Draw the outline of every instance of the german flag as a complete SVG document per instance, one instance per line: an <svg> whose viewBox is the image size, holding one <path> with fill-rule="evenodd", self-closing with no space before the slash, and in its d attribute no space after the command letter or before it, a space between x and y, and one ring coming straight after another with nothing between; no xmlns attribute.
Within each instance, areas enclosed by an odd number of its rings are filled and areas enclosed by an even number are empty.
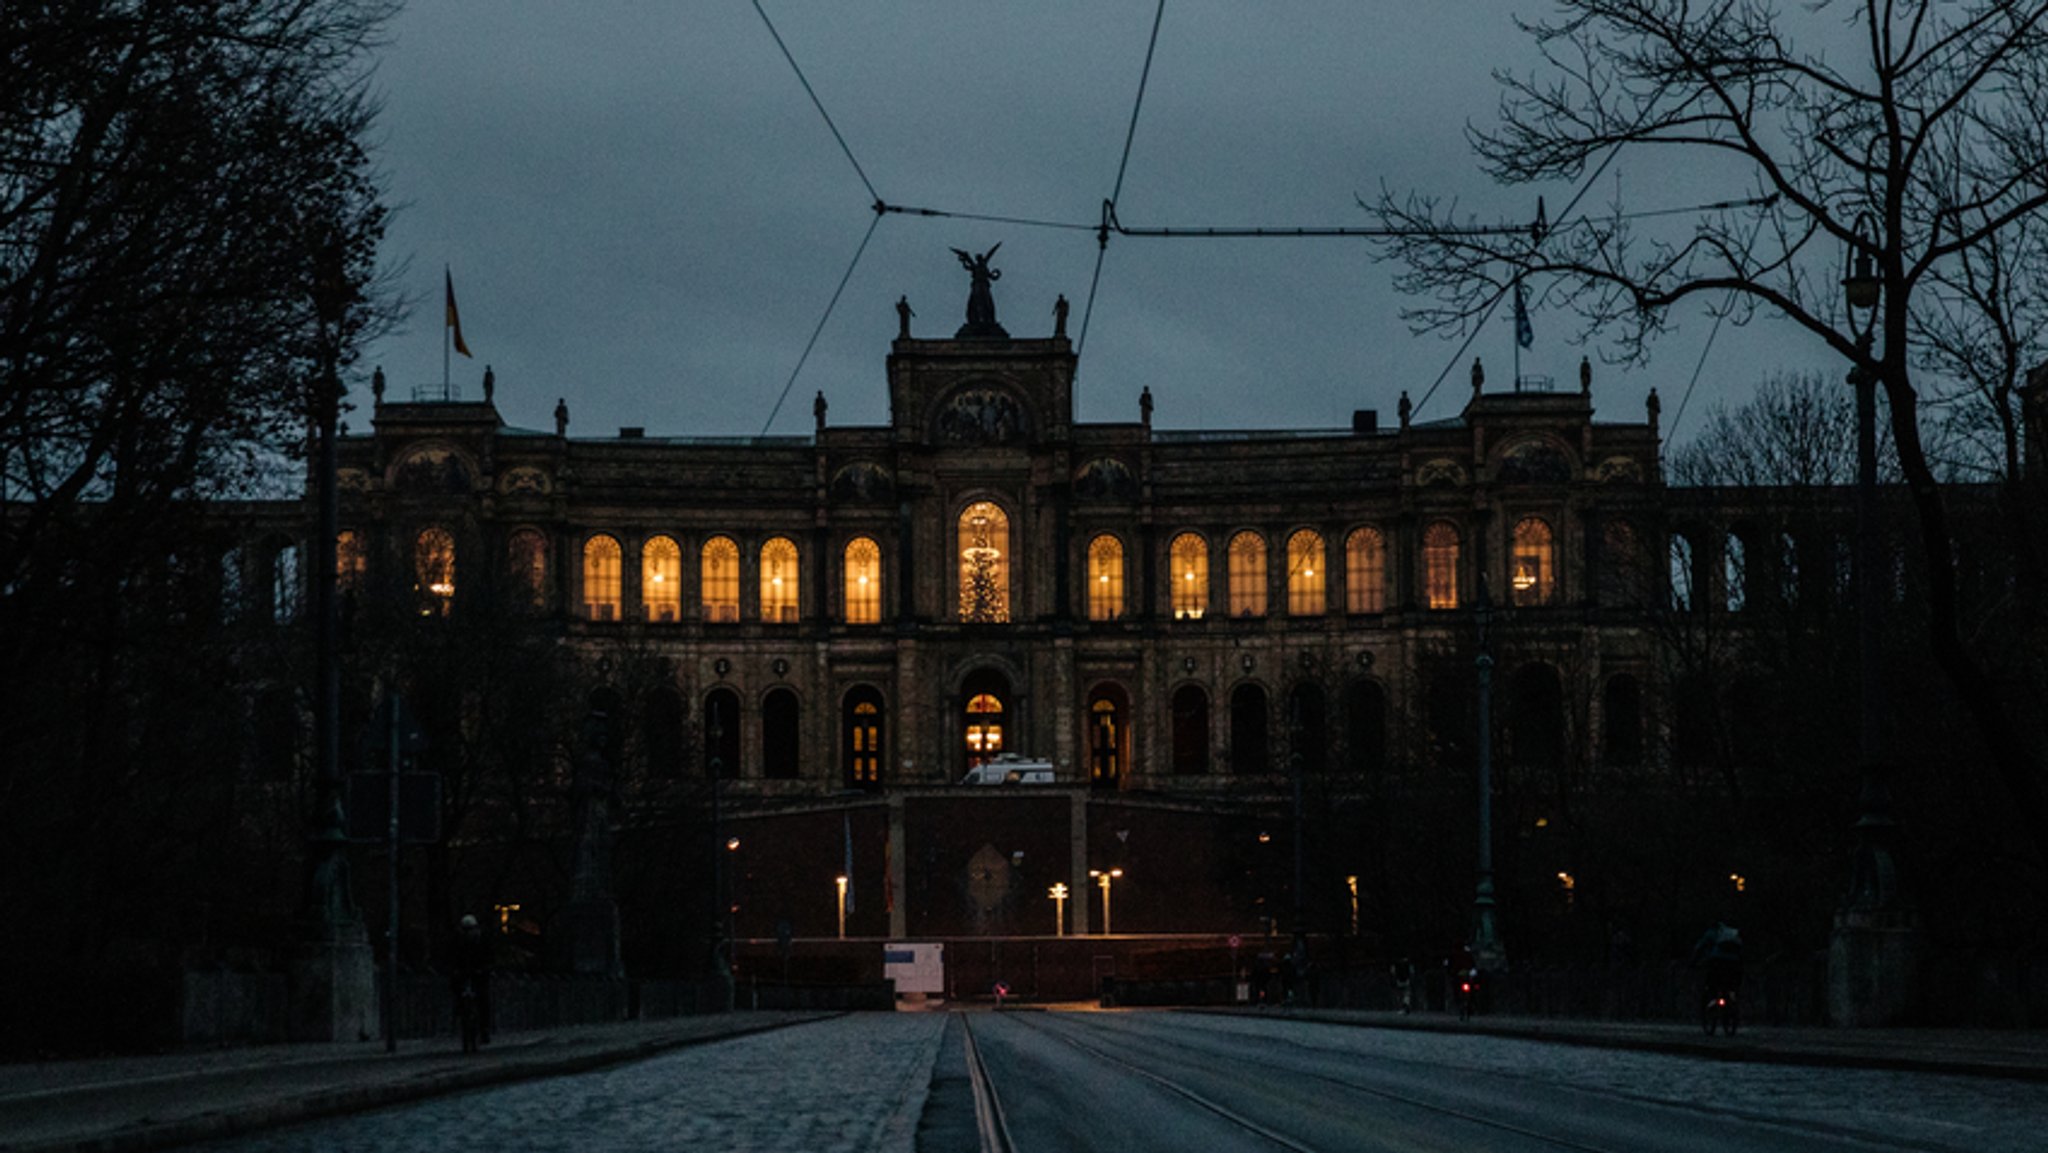
<svg viewBox="0 0 2048 1153"><path fill-rule="evenodd" d="M452 286L452 274L444 268L446 304L444 326L452 331L453 350L467 357L473 357L462 336L456 301Z"/></svg>

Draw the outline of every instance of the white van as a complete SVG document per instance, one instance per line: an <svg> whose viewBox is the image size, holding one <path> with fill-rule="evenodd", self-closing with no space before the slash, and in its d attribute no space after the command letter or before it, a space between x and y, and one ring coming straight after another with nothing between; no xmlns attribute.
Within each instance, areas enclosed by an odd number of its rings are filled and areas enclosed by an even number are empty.
<svg viewBox="0 0 2048 1153"><path fill-rule="evenodd" d="M1027 784L1053 784L1057 776L1050 760L1028 759L1014 753L1004 753L985 763L971 768L960 783L970 785Z"/></svg>

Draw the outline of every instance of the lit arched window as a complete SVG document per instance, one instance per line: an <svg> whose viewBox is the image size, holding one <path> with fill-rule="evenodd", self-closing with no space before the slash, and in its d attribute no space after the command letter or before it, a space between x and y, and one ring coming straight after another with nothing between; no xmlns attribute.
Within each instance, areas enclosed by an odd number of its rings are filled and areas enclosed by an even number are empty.
<svg viewBox="0 0 2048 1153"><path fill-rule="evenodd" d="M715 536L706 541L701 551L700 597L705 620L711 622L737 622L739 602L739 551L735 542L725 536Z"/></svg>
<svg viewBox="0 0 2048 1153"><path fill-rule="evenodd" d="M1347 586L1347 610L1352 613L1379 613L1385 611L1386 561L1384 537L1377 528L1361 527L1349 534L1346 544Z"/></svg>
<svg viewBox="0 0 2048 1153"><path fill-rule="evenodd" d="M963 511L958 522L960 565L960 616L963 621L977 623L998 623L1009 621L1008 519L1002 510L992 502L973 503Z"/></svg>
<svg viewBox="0 0 2048 1153"><path fill-rule="evenodd" d="M1109 534L1100 534L1092 540L1088 552L1088 615L1091 620L1114 620L1122 616L1124 611L1124 579L1123 548L1119 539Z"/></svg>
<svg viewBox="0 0 2048 1153"><path fill-rule="evenodd" d="M845 785L850 788L871 790L879 787L883 755L883 725L882 700L878 691L868 686L860 686L848 694L842 718L842 756L845 769Z"/></svg>
<svg viewBox="0 0 2048 1153"><path fill-rule="evenodd" d="M1459 603L1459 574L1461 539L1458 529L1448 522L1439 521L1428 526L1423 535L1424 589L1426 607L1430 609L1456 609Z"/></svg>
<svg viewBox="0 0 2048 1153"><path fill-rule="evenodd" d="M1540 518L1530 517L1519 521L1514 527L1511 558L1510 586L1513 603L1520 605L1541 605L1551 603L1555 593L1556 579L1556 552L1553 532L1550 525Z"/></svg>
<svg viewBox="0 0 2048 1153"><path fill-rule="evenodd" d="M1262 616L1267 612L1266 544L1257 532L1245 531L1235 535L1229 543L1227 551L1227 572L1230 616Z"/></svg>
<svg viewBox="0 0 2048 1153"><path fill-rule="evenodd" d="M509 600L514 608L531 612L545 608L547 599L548 545L546 537L535 529L522 529L512 533L507 546L507 563L510 580Z"/></svg>
<svg viewBox="0 0 2048 1153"><path fill-rule="evenodd" d="M622 574L622 550L618 540L601 534L587 540L583 550L583 598L587 618L594 621L614 621L620 618Z"/></svg>
<svg viewBox="0 0 2048 1153"><path fill-rule="evenodd" d="M1746 601L1746 553L1743 538L1732 532L1725 537L1723 560L1724 605L1727 612L1738 612L1744 609Z"/></svg>
<svg viewBox="0 0 2048 1153"><path fill-rule="evenodd" d="M773 537L762 545L760 556L760 599L762 620L772 623L796 623L799 617L799 597L798 550L793 542L783 537Z"/></svg>
<svg viewBox="0 0 2048 1153"><path fill-rule="evenodd" d="M875 624L881 620L881 553L876 541L866 537L857 537L847 543L844 552L844 620L850 624Z"/></svg>
<svg viewBox="0 0 2048 1153"><path fill-rule="evenodd" d="M416 602L422 615L447 616L455 594L456 554L454 537L446 529L435 527L423 530L415 539L414 560Z"/></svg>
<svg viewBox="0 0 2048 1153"><path fill-rule="evenodd" d="M1287 580L1289 616L1321 615L1327 608L1326 583L1323 538L1315 531L1303 529L1292 534L1287 541L1288 571Z"/></svg>
<svg viewBox="0 0 2048 1153"><path fill-rule="evenodd" d="M1177 535L1170 545L1171 579L1171 604L1175 619L1199 619L1204 616L1209 598L1208 579L1208 554L1206 541L1197 534L1190 532Z"/></svg>
<svg viewBox="0 0 2048 1153"><path fill-rule="evenodd" d="M669 536L657 535L646 542L643 549L642 599L649 622L677 622L681 617L681 550L677 542Z"/></svg>
<svg viewBox="0 0 2048 1153"><path fill-rule="evenodd" d="M338 591L358 593L362 591L367 569L367 548L363 535L353 530L345 530L338 533L336 540L337 551L336 572Z"/></svg>
<svg viewBox="0 0 2048 1153"><path fill-rule="evenodd" d="M992 760L1003 748L1003 724L1004 708L1000 698L986 692L972 695L966 704L966 740L970 767Z"/></svg>
<svg viewBox="0 0 2048 1153"><path fill-rule="evenodd" d="M1122 715L1120 694L1106 690L1097 694L1089 706L1089 740L1090 780L1094 787L1112 789L1120 786L1125 760L1127 734Z"/></svg>

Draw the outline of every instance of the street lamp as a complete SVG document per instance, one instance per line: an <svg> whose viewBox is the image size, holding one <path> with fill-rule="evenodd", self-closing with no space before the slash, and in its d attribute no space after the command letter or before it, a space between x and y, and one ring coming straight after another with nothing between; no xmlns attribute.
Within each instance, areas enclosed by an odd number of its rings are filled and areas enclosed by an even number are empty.
<svg viewBox="0 0 2048 1153"><path fill-rule="evenodd" d="M1062 883L1055 883L1049 890L1048 895L1056 904L1056 936L1064 936L1064 928L1065 922L1064 905L1069 893L1068 885Z"/></svg>
<svg viewBox="0 0 2048 1153"><path fill-rule="evenodd" d="M1491 767L1492 750L1491 705L1493 659L1488 634L1491 605L1484 569L1479 573L1475 613L1479 649L1475 662L1477 677L1477 783L1479 836L1471 953L1474 966L1489 971L1503 968L1505 955L1497 934L1492 856Z"/></svg>
<svg viewBox="0 0 2048 1153"><path fill-rule="evenodd" d="M838 924L837 933L839 939L844 940L846 935L847 898L849 878L842 874L835 877L835 881L837 893L837 916Z"/></svg>
<svg viewBox="0 0 2048 1153"><path fill-rule="evenodd" d="M1123 869L1114 868L1106 871L1090 869L1089 875L1096 879L1101 890L1103 907L1103 935L1111 935L1111 889L1112 879L1123 877Z"/></svg>

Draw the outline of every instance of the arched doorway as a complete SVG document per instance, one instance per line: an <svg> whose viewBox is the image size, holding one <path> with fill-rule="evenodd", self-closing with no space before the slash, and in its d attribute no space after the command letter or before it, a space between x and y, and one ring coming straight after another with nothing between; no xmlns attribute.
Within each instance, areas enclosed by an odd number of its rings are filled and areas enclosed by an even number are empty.
<svg viewBox="0 0 2048 1153"><path fill-rule="evenodd" d="M785 688L777 688L768 693L761 705L762 732L761 739L763 776L772 779L795 779L799 776L800 754L800 705L795 692Z"/></svg>
<svg viewBox="0 0 2048 1153"><path fill-rule="evenodd" d="M1269 771L1267 737L1268 725L1266 692L1259 684L1247 682L1233 690L1230 702L1230 769L1233 774L1244 775L1259 774Z"/></svg>
<svg viewBox="0 0 2048 1153"><path fill-rule="evenodd" d="M1325 694L1319 685L1304 681L1294 686L1289 697L1290 744L1292 752L1299 757L1301 771L1310 775L1318 775L1326 771L1328 750L1328 720Z"/></svg>
<svg viewBox="0 0 2048 1153"><path fill-rule="evenodd" d="M736 779L740 776L740 757L741 745L739 715L739 698L734 691L720 688L707 693L703 709L705 763L706 775L713 778Z"/></svg>
<svg viewBox="0 0 2048 1153"><path fill-rule="evenodd" d="M963 683L961 725L963 735L964 771L989 761L1009 748L1008 738L1010 686L1007 678L998 672L984 669L971 674Z"/></svg>
<svg viewBox="0 0 2048 1153"><path fill-rule="evenodd" d="M1089 778L1092 786L1103 789L1119 789L1129 758L1129 703L1127 695L1119 685L1107 684L1096 688L1090 696L1087 715L1087 744L1089 752Z"/></svg>
<svg viewBox="0 0 2048 1153"><path fill-rule="evenodd" d="M1209 767L1209 700L1206 692L1199 685L1189 684L1177 689L1172 699L1172 764L1175 775L1198 775L1206 773Z"/></svg>
<svg viewBox="0 0 2048 1153"><path fill-rule="evenodd" d="M881 786L881 771L884 760L884 713L881 692L865 684L848 692L843 706L841 730L842 762L846 788L877 792Z"/></svg>

